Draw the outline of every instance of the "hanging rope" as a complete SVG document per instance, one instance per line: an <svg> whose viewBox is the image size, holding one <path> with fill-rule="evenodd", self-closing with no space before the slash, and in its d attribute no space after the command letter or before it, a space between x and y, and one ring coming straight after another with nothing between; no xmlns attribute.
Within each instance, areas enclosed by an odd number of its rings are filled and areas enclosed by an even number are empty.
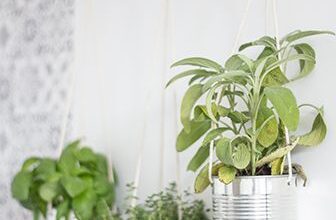
<svg viewBox="0 0 336 220"><path fill-rule="evenodd" d="M132 195L131 207L135 207L136 206L138 190L139 183L141 171L143 156L144 149L145 145L145 139L147 128L147 123L148 115L150 108L149 104L150 98L150 92L148 92L146 98L145 102L144 117L142 132L141 134L140 147L137 160L136 170L134 180L134 189Z"/></svg>
<svg viewBox="0 0 336 220"><path fill-rule="evenodd" d="M232 49L231 55L232 55L237 52L239 42L243 31L246 24L247 19L249 10L251 5L252 0L247 0L245 8L242 19L240 23L239 28L237 34L235 38L234 45ZM209 156L209 163L208 168L209 166L208 173L208 178L211 184L213 183L212 176L213 159L214 155L214 141L211 141L210 143ZM220 101L220 97L221 96L217 95L216 100L216 104L218 105ZM211 127L213 129L217 127L218 126L216 123L212 122Z"/></svg>
<svg viewBox="0 0 336 220"><path fill-rule="evenodd" d="M112 145L112 141L110 141L111 137L112 136L108 133L109 129L108 124L107 126L108 121L107 112L107 98L108 96L104 93L106 90L106 80L104 76L104 70L103 65L99 62L102 60L101 57L101 45L100 48L98 43L93 49L93 53L92 58L94 62L94 66L96 67L96 71L99 84L99 89L100 95L99 97L101 113L100 123L101 125L102 137L107 139L106 144L107 142L107 146L111 146ZM113 182L115 181L114 176L113 162L112 151L109 147L108 150L107 158L108 164L108 175L109 179ZM97 30L97 26L91 24L92 32L91 30L92 36L91 34L92 39L90 39L90 42L99 42L99 37L96 36ZM91 17L95 18L96 14L95 13L94 1L90 0L91 4ZM102 48L105 49L107 48Z"/></svg>
<svg viewBox="0 0 336 220"><path fill-rule="evenodd" d="M280 42L279 33L278 20L277 9L276 0L272 0L273 15L274 25L276 40L276 44L278 51L280 48ZM292 153L288 152L287 157L288 167L288 171L289 173L287 182L290 184L292 179L292 169L291 154ZM286 145L290 145L291 143L289 135L289 132L286 126L285 129L285 135ZM279 59L281 59L281 56L279 52Z"/></svg>
<svg viewBox="0 0 336 220"><path fill-rule="evenodd" d="M171 40L169 35L170 31L170 4L169 0L165 0L164 11L164 17L163 24L164 22L163 37L163 41L164 45L162 53L163 55L162 75L162 79L161 86L162 84L161 99L161 118L160 139L160 172L159 176L160 178L159 185L160 189L162 189L164 184L164 159L165 141L164 137L165 129L165 103L166 99L164 85L165 85L166 77L167 70L169 61L168 60L168 48L171 44L170 40Z"/></svg>
<svg viewBox="0 0 336 220"><path fill-rule="evenodd" d="M163 58L162 71L162 75L161 82L162 80L161 107L161 112L160 121L161 119L160 128L160 150L159 161L160 165L159 172L159 186L161 190L163 188L164 170L164 135L165 129L164 131L165 125L164 121L165 111L165 95L164 90L165 77L167 69L168 59L168 50L169 40L168 36L169 30L169 0L165 0L163 20L164 26L162 33L161 32L164 45L162 53ZM139 182L141 174L141 168L143 159L143 155L145 144L145 137L147 128L147 124L148 116L150 108L149 109L150 94L151 90L148 90L146 99L143 126L141 137L140 147L138 155L135 175L134 182L133 199L130 206L135 206L137 201L137 197ZM154 72L152 70L150 78L152 78ZM159 26L162 27L162 25Z"/></svg>
<svg viewBox="0 0 336 220"><path fill-rule="evenodd" d="M176 168L176 183L178 195L180 195L181 197L182 192L181 188L181 184L180 165L180 161L179 154L176 150L175 152ZM174 134L178 135L179 128L178 119L178 108L177 95L175 89L173 94L174 100L174 121L176 122L175 125ZM178 204L178 219L181 220L182 216L182 211L181 206L182 205Z"/></svg>

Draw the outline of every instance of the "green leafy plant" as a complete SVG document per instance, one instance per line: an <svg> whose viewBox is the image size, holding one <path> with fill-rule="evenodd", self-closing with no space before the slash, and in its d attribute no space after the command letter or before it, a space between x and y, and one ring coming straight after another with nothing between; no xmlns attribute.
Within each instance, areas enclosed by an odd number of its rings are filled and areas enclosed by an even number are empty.
<svg viewBox="0 0 336 220"><path fill-rule="evenodd" d="M75 141L64 148L63 152L58 160L47 158L43 158L33 157L26 160L23 164L21 169L14 177L11 188L13 197L20 202L22 206L32 211L34 215L34 219L38 219L42 216L46 217L49 206L57 210L56 219L69 219L70 212L74 212L77 219L82 220L108 220L113 219L110 210L114 202L115 194L115 182L110 181L107 161L104 155L94 153L89 147L81 147L80 141Z"/></svg>
<svg viewBox="0 0 336 220"><path fill-rule="evenodd" d="M126 211L126 219L133 220L175 220L179 219L179 208L180 210L182 220L206 220L208 219L205 208L203 201L199 200L195 200L191 199L191 194L186 191L183 197L183 199L177 192L175 183L171 183L165 190L158 193L150 195L146 200L144 204L139 204L133 207L131 205ZM128 187L130 194L135 188L129 183ZM126 200L130 200L134 199L131 195Z"/></svg>
<svg viewBox="0 0 336 220"><path fill-rule="evenodd" d="M335 34L328 31L293 31L278 41L274 37L266 36L240 46L239 53L230 57L223 66L214 61L205 58L197 57L187 58L174 63L171 67L184 66L195 66L195 69L185 71L175 76L168 82L167 86L181 78L190 76L189 86L182 100L180 118L183 128L177 137L176 148L178 152L184 151L203 137L198 150L188 165L188 170L196 171L204 164L208 157L211 144L214 144L218 161L214 162L211 175L218 176L223 183L228 184L233 181L236 176L253 175L278 175L283 173L285 169L284 160L286 154L294 149L296 145L307 146L312 146L320 144L326 136L327 128L323 116L323 109L310 104L298 105L295 97L290 89L286 85L310 74L315 66L315 50L308 44L297 41L307 37L320 34ZM300 135L295 135L300 119L300 110L304 107L312 107L316 112L316 117L313 123L311 131L306 134ZM210 183L208 179L208 163L200 171L195 181L195 192L202 192ZM241 53L249 47L259 47L263 50L253 59ZM291 62L298 63L299 71L291 78L286 64ZM286 138L287 130L291 136Z"/></svg>

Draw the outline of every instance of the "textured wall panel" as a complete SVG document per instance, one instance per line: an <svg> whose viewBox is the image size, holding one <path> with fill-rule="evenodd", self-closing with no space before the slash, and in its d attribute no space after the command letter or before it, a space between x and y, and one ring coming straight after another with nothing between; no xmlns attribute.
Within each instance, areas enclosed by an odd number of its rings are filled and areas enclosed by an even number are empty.
<svg viewBox="0 0 336 220"><path fill-rule="evenodd" d="M30 214L21 209L16 201L11 198L10 191L10 185L11 179L25 158L32 155L43 155L56 156L58 152L58 145L62 115L64 111L64 103L69 85L69 75L73 58L73 39L74 0L0 0L0 7L0 129L0 219L31 219Z"/></svg>

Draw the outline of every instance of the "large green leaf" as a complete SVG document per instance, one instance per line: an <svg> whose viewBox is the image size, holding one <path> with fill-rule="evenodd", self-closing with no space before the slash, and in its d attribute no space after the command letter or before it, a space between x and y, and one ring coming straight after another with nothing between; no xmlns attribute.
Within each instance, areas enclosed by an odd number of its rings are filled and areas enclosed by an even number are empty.
<svg viewBox="0 0 336 220"><path fill-rule="evenodd" d="M293 34L290 34L284 37L281 41L282 42L286 41L289 42L293 42L293 41L301 39L307 37L315 35L324 34L336 35L334 34L336 33L329 31L321 31L311 30L309 31L296 31L291 33Z"/></svg>
<svg viewBox="0 0 336 220"><path fill-rule="evenodd" d="M283 157L284 156L289 152L295 148L298 143L298 139L296 139L292 144L284 147L280 147L273 152L257 161L256 166L259 167L272 162L278 159Z"/></svg>
<svg viewBox="0 0 336 220"><path fill-rule="evenodd" d="M194 185L194 189L196 193L200 193L204 191L210 184L210 182L208 176L209 165L208 164L202 168L195 180Z"/></svg>
<svg viewBox="0 0 336 220"><path fill-rule="evenodd" d="M250 155L251 155L250 151L247 145L243 143L239 143L235 148L233 156L232 154L233 160L233 165L238 169L244 169L249 165L251 157Z"/></svg>
<svg viewBox="0 0 336 220"><path fill-rule="evenodd" d="M76 217L81 220L91 220L93 215L93 209L97 201L97 197L93 190L87 190L86 191L82 193L78 196L73 199L72 204L73 209Z"/></svg>
<svg viewBox="0 0 336 220"><path fill-rule="evenodd" d="M37 179L44 180L44 181L48 179L50 175L54 174L56 171L56 161L52 159L46 158L45 159L41 159L40 163L35 170L36 176Z"/></svg>
<svg viewBox="0 0 336 220"><path fill-rule="evenodd" d="M233 165L232 155L233 153L230 144L230 139L223 137L217 142L216 147L216 152L217 158L225 164L228 165Z"/></svg>
<svg viewBox="0 0 336 220"><path fill-rule="evenodd" d="M177 80L185 77L195 75L195 76L199 76L203 77L202 76L212 75L216 72L212 72L202 69L195 69L191 70L188 70L181 73L175 76L170 80L169 81L166 85L166 87L167 87Z"/></svg>
<svg viewBox="0 0 336 220"><path fill-rule="evenodd" d="M108 180L106 176L97 176L94 178L93 185L94 189L97 195L104 195L108 193L113 186L113 184L111 187L111 183Z"/></svg>
<svg viewBox="0 0 336 220"><path fill-rule="evenodd" d="M206 164L201 170L197 176L194 183L194 188L196 193L200 193L204 191L210 184L208 172L209 172L209 164ZM213 163L212 171L211 171L213 176L214 176L218 175L219 169L225 165L222 163Z"/></svg>
<svg viewBox="0 0 336 220"><path fill-rule="evenodd" d="M101 154L96 154L96 159L97 157L96 164L96 170L101 173L107 175L108 173L108 164L107 160L105 156Z"/></svg>
<svg viewBox="0 0 336 220"><path fill-rule="evenodd" d="M311 131L308 133L299 137L299 143L300 145L309 146L315 146L321 143L324 139L326 135L327 131L327 127L321 112L319 112L316 117L313 124Z"/></svg>
<svg viewBox="0 0 336 220"><path fill-rule="evenodd" d="M264 147L268 147L273 144L276 140L278 136L278 125L277 121L274 116L273 111L265 106L261 106L259 110L257 117L257 123L258 135L257 139L260 144Z"/></svg>
<svg viewBox="0 0 336 220"><path fill-rule="evenodd" d="M217 142L216 147L216 154L219 160L223 162L226 165L234 166L238 169L243 169L247 167L250 162L250 151L247 145L246 144L241 142L235 145L231 143L234 143L229 139L224 137Z"/></svg>
<svg viewBox="0 0 336 220"><path fill-rule="evenodd" d="M210 118L211 119L215 122L217 122L217 120L216 116L213 111L213 109L214 103L216 107L216 104L214 102L214 96L216 92L216 90L222 85L218 84L217 85L211 88L207 95L206 100L206 109L208 114ZM218 96L218 93L217 94Z"/></svg>
<svg viewBox="0 0 336 220"><path fill-rule="evenodd" d="M238 70L242 70L251 72L253 68L253 61L247 57L243 55L237 54L232 56L226 61L225 65L225 69L229 71Z"/></svg>
<svg viewBox="0 0 336 220"><path fill-rule="evenodd" d="M221 128L216 128L212 130L208 133L207 134L204 139L202 143L202 146L204 146L208 144L213 140L220 136L221 136L222 133L228 130L228 128L224 127L219 127Z"/></svg>
<svg viewBox="0 0 336 220"><path fill-rule="evenodd" d="M280 86L285 84L289 82L289 81L282 71L279 65L278 67L273 69L268 73L267 74L262 83L262 86L266 87L275 86ZM271 56L267 61L265 66L268 67L278 61L277 60L275 57Z"/></svg>
<svg viewBox="0 0 336 220"><path fill-rule="evenodd" d="M94 162L96 161L96 157L95 153L91 149L87 147L84 147L82 148L78 151L75 152L75 155L79 162Z"/></svg>
<svg viewBox="0 0 336 220"><path fill-rule="evenodd" d="M191 128L189 133L187 132L186 132L185 128L180 132L177 138L176 145L176 150L179 152L183 151L193 144L194 143L200 138L210 129L211 125L211 120L207 120L199 121L192 120L191 123Z"/></svg>
<svg viewBox="0 0 336 220"><path fill-rule="evenodd" d="M80 194L85 190L87 189L87 185L85 181L79 177L65 176L61 178L61 183L64 188L71 198L75 197Z"/></svg>
<svg viewBox="0 0 336 220"><path fill-rule="evenodd" d="M202 90L204 92L215 86L219 84L223 85L228 84L232 84L230 83L234 82L242 84L246 84L246 80L248 80L249 73L246 72L241 70L235 70L231 71L228 71L224 73L213 76L210 77L205 83Z"/></svg>
<svg viewBox="0 0 336 220"><path fill-rule="evenodd" d="M234 123L245 123L249 121L249 117L245 114L241 112L235 111L233 111L229 113L228 116Z"/></svg>
<svg viewBox="0 0 336 220"><path fill-rule="evenodd" d="M25 171L21 171L17 173L14 178L11 185L12 196L16 199L22 201L26 200L29 198L29 194L30 188L32 184L32 174L29 172Z"/></svg>
<svg viewBox="0 0 336 220"><path fill-rule="evenodd" d="M33 157L26 159L22 166L21 170L24 171L31 171L33 170L40 164L41 158L36 157Z"/></svg>
<svg viewBox="0 0 336 220"><path fill-rule="evenodd" d="M218 171L218 176L219 180L225 184L228 184L232 182L235 178L237 171L237 169L231 166L227 166L223 165L225 166L220 167Z"/></svg>
<svg viewBox="0 0 336 220"><path fill-rule="evenodd" d="M61 202L57 207L56 220L61 220L62 218L66 218L64 219L68 220L68 218L70 211L69 200L65 200Z"/></svg>
<svg viewBox="0 0 336 220"><path fill-rule="evenodd" d="M187 170L193 171L194 172L205 162L209 155L209 152L210 146L208 143L207 145L201 146L191 160L188 165Z"/></svg>
<svg viewBox="0 0 336 220"><path fill-rule="evenodd" d="M266 70L264 74L265 75L264 78L266 78L268 74L269 74L274 70L278 68L283 64L287 63L291 61L298 61L296 60L302 61L306 61L315 62L315 58L309 55L305 54L294 54L277 61L268 66L267 66Z"/></svg>
<svg viewBox="0 0 336 220"><path fill-rule="evenodd" d="M289 89L282 87L267 87L264 91L266 96L270 101L274 107L280 118L286 127L291 131L295 131L297 128L299 121L299 111L295 97Z"/></svg>
<svg viewBox="0 0 336 220"><path fill-rule="evenodd" d="M189 58L183 59L179 61L174 63L171 67L174 67L183 65L187 65L203 67L212 69L218 72L221 72L223 69L221 65L216 62L206 58L198 57L193 57Z"/></svg>
<svg viewBox="0 0 336 220"><path fill-rule="evenodd" d="M78 151L78 150L80 142L79 140L71 143L63 150L57 165L60 170L64 173L66 174L70 174L73 169L78 166L78 162L76 156L75 157L75 152Z"/></svg>
<svg viewBox="0 0 336 220"><path fill-rule="evenodd" d="M315 62L314 61L306 60L300 60L300 71L298 75L293 79L291 80L295 80L306 76L311 73L315 66ZM314 58L315 58L315 52L313 48L308 44L304 43L300 44L293 45L293 46L297 52L297 53L302 54L308 55Z"/></svg>
<svg viewBox="0 0 336 220"><path fill-rule="evenodd" d="M113 220L113 218L111 214L111 212L105 200L103 199L99 199L97 203L96 210L98 216L97 217L98 220Z"/></svg>
<svg viewBox="0 0 336 220"><path fill-rule="evenodd" d="M47 202L51 202L59 192L60 190L58 182L47 182L43 184L42 184L39 189L39 194L42 199Z"/></svg>
<svg viewBox="0 0 336 220"><path fill-rule="evenodd" d="M190 132L191 126L191 122L190 117L194 106L197 101L202 95L203 94L202 89L202 85L200 84L196 84L192 86L191 86L186 92L182 100L181 109L181 121L183 125L185 130L187 133Z"/></svg>
<svg viewBox="0 0 336 220"><path fill-rule="evenodd" d="M279 158L271 162L271 174L274 175L281 175L283 173L284 165L284 161L285 157L280 157L282 158Z"/></svg>
<svg viewBox="0 0 336 220"><path fill-rule="evenodd" d="M239 51L241 51L249 47L254 46L264 46L270 48L272 48L273 51L275 51L277 50L276 46L276 42L275 39L268 36L264 36L257 40L252 42L246 43L240 46Z"/></svg>

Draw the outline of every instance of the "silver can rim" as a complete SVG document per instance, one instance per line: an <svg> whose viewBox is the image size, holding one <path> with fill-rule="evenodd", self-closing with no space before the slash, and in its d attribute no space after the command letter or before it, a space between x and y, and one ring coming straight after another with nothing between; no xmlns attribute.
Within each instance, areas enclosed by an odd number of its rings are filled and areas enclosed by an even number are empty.
<svg viewBox="0 0 336 220"><path fill-rule="evenodd" d="M234 178L236 179L270 179L285 178L289 178L289 175L260 175L256 176L238 176ZM219 180L219 178L220 177L216 176L211 177L215 180ZM298 175L294 174L293 173L292 178L296 178L296 176Z"/></svg>

